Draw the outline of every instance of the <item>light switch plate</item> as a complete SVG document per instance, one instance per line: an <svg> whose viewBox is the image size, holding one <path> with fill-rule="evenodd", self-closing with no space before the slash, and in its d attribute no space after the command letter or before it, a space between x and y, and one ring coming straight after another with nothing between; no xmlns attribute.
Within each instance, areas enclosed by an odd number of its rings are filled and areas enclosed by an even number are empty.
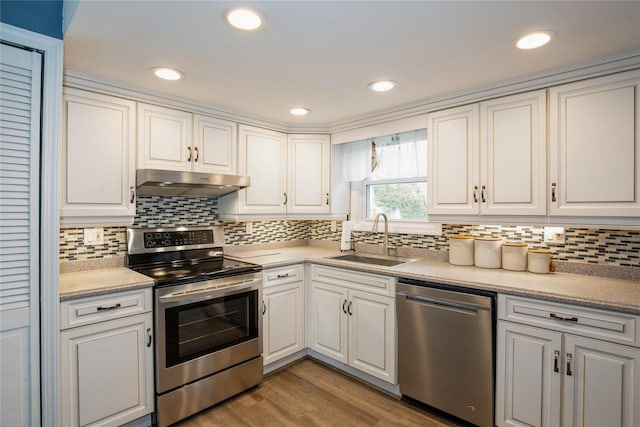
<svg viewBox="0 0 640 427"><path fill-rule="evenodd" d="M84 245L87 246L101 245L104 244L104 228L84 228Z"/></svg>
<svg viewBox="0 0 640 427"><path fill-rule="evenodd" d="M248 235L252 234L253 229L252 224L252 222L246 222L245 227L245 233Z"/></svg>
<svg viewBox="0 0 640 427"><path fill-rule="evenodd" d="M544 243L551 244L565 244L565 231L564 227L544 227Z"/></svg>
<svg viewBox="0 0 640 427"><path fill-rule="evenodd" d="M336 232L337 230L337 221L332 219L330 228L331 232Z"/></svg>

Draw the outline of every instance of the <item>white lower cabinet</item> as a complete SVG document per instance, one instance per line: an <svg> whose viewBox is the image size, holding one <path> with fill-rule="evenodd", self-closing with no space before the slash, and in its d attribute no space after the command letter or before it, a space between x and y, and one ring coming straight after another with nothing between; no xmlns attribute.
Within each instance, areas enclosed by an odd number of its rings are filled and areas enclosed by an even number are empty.
<svg viewBox="0 0 640 427"><path fill-rule="evenodd" d="M151 290L118 293L69 301L61 304L61 319L85 316L92 319L83 325L62 330L60 335L61 363L61 426L118 426L145 416L153 412L153 360L151 298ZM131 306L132 297L143 296L138 306ZM140 314L130 314L141 310Z"/></svg>
<svg viewBox="0 0 640 427"><path fill-rule="evenodd" d="M306 347L305 338L305 301L303 265L296 265L287 267L264 270L263 311L263 331L264 337L263 341L264 361L265 366L302 350Z"/></svg>
<svg viewBox="0 0 640 427"><path fill-rule="evenodd" d="M395 312L395 278L330 267L311 265L310 324L310 349L392 384L397 384ZM371 292L359 290L371 286Z"/></svg>
<svg viewBox="0 0 640 427"><path fill-rule="evenodd" d="M638 344L638 317L617 313L525 299L500 296L498 305L499 315L498 327L496 393L496 426L614 426L637 427L640 423L640 351ZM593 338L608 335L611 341ZM528 326L518 322L529 322Z"/></svg>

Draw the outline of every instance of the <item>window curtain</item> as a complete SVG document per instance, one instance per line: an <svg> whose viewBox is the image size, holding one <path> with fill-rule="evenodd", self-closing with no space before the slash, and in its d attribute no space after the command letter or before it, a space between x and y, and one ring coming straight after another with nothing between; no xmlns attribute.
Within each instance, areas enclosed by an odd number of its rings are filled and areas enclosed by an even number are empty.
<svg viewBox="0 0 640 427"><path fill-rule="evenodd" d="M345 144L343 151L344 156L343 171L343 176L346 181L361 181L367 179L373 180L416 177L427 177L427 163L426 128L414 131L406 132L349 143Z"/></svg>

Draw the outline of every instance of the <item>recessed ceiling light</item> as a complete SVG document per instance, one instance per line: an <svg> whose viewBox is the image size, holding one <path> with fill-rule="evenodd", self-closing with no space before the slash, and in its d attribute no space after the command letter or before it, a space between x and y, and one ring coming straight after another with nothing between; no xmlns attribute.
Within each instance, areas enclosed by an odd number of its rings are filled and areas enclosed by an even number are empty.
<svg viewBox="0 0 640 427"><path fill-rule="evenodd" d="M521 49L527 50L528 49L534 49L546 45L552 38L554 33L547 31L537 31L526 35L517 40L516 46Z"/></svg>
<svg viewBox="0 0 640 427"><path fill-rule="evenodd" d="M388 91L392 89L396 86L396 82L388 80L381 80L383 81L378 81L370 83L368 86L369 89L376 92L383 92Z"/></svg>
<svg viewBox="0 0 640 427"><path fill-rule="evenodd" d="M156 77L167 80L178 80L182 78L184 74L178 70L166 67L156 67L151 69L153 73L154 73Z"/></svg>
<svg viewBox="0 0 640 427"><path fill-rule="evenodd" d="M297 107L289 110L290 114L298 116L302 116L307 115L310 111L310 109L302 107Z"/></svg>
<svg viewBox="0 0 640 427"><path fill-rule="evenodd" d="M261 16L256 12L247 8L238 8L227 11L226 15L226 19L229 24L235 28L247 31L253 31L261 28L263 24Z"/></svg>

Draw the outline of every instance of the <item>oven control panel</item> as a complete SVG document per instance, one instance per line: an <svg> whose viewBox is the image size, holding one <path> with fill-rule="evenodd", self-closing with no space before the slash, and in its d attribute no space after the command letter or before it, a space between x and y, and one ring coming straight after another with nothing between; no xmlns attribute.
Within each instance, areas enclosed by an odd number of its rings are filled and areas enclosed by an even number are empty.
<svg viewBox="0 0 640 427"><path fill-rule="evenodd" d="M214 237L213 230L192 230L190 231L175 231L153 232L144 232L144 248L155 248L179 246L210 244L214 244Z"/></svg>

